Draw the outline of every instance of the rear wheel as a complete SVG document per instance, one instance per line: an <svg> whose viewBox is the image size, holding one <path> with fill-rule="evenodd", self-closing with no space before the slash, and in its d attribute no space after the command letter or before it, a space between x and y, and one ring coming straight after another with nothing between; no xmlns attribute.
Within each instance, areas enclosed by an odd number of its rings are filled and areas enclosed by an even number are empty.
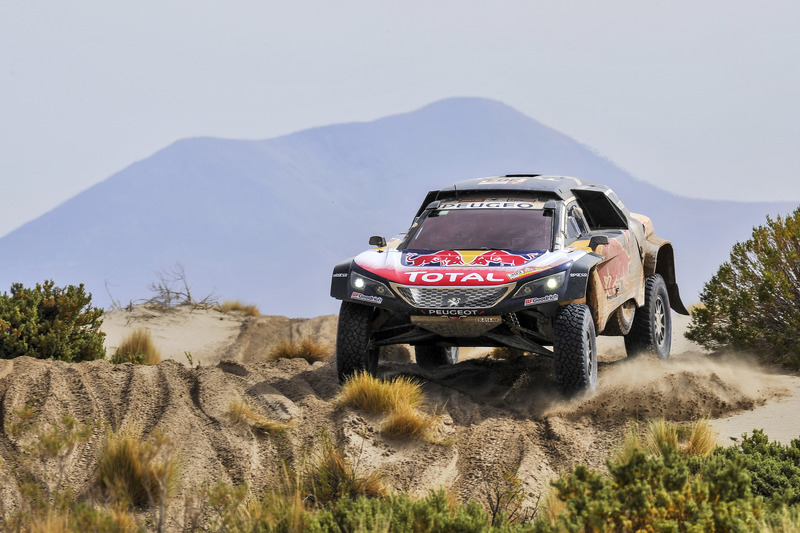
<svg viewBox="0 0 800 533"><path fill-rule="evenodd" d="M337 333L336 360L339 383L343 383L351 376L361 371L365 371L372 375L376 375L379 352L379 348L370 348L370 338L372 331L372 323L375 311L373 307L347 302L343 302L340 309Z"/></svg>
<svg viewBox="0 0 800 533"><path fill-rule="evenodd" d="M637 308L633 324L630 331L625 337L626 354L630 357L643 353L653 353L661 359L668 359L670 354L672 330L669 299L665 282L659 274L654 274L645 280L645 301L643 306Z"/></svg>
<svg viewBox="0 0 800 533"><path fill-rule="evenodd" d="M594 391L597 386L597 357L595 327L589 308L583 304L569 304L560 307L554 322L554 366L556 383L563 395L570 396L587 391Z"/></svg>
<svg viewBox="0 0 800 533"><path fill-rule="evenodd" d="M459 347L443 347L432 345L420 345L415 347L415 356L417 364L421 367L427 369L432 369L440 366L456 364L458 360Z"/></svg>

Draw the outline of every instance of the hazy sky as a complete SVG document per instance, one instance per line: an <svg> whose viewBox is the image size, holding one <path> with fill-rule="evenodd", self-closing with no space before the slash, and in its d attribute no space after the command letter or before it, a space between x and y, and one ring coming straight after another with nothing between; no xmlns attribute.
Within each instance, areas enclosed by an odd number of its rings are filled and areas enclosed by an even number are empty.
<svg viewBox="0 0 800 533"><path fill-rule="evenodd" d="M0 1L0 236L177 139L195 136L264 139L324 124L370 120L415 109L451 95L494 98L592 147L638 177L683 195L707 198L800 201L800 1L782 1L469 1L347 1L204 1L200 0Z"/></svg>

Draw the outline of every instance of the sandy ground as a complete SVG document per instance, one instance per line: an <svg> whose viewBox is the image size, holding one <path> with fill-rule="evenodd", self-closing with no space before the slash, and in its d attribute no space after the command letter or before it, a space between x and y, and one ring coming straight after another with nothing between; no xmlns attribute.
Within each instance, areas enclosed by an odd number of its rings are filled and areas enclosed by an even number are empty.
<svg viewBox="0 0 800 533"><path fill-rule="evenodd" d="M113 429L132 428L144 437L157 432L166 435L183 466L179 490L169 508L171 524L181 525L205 482L247 483L257 492L277 484L282 460L296 461L313 453L321 431L326 430L361 469L380 469L389 488L418 495L441 485L462 499L485 500L486 490L509 469L523 480L529 503L546 490L550 479L580 463L602 469L608 453L616 447L631 421L659 417L685 422L709 416L720 433L720 444L726 444L757 427L785 443L799 435L797 411L800 406L800 377L769 372L746 359L710 357L679 335L686 321L677 321L672 357L667 362L648 357L625 359L619 339L601 339L599 390L593 396L564 401L554 388L550 359L526 357L504 362L478 356L431 373L411 363L381 362L378 372L385 377L401 375L420 377L431 412L439 413L438 442L389 439L379 434L383 418L337 405L336 398L340 390L332 362L309 364L302 360L265 361L271 347L281 340L313 336L333 347L336 316L301 319L244 316L187 308L165 311L140 308L109 313L104 324L110 353L133 328L148 328L167 360L155 366L112 365L105 361L71 364L22 358L0 362L0 508L19 509L20 480L16 468L38 433L57 424L66 413L83 423L102 423ZM104 438L104 428L97 427L90 438L61 460L33 461L34 472L51 488L70 486L78 497L92 491L93 475ZM294 424L284 435L269 435L233 423L227 409L233 399L244 399L262 415ZM25 405L34 407L33 425L21 431L11 431ZM195 366L190 368L185 352L191 352Z"/></svg>

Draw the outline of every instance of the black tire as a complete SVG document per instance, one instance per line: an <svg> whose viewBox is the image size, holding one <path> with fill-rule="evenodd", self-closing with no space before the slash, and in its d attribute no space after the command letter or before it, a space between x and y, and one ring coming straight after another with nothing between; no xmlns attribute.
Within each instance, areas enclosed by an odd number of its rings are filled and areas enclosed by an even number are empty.
<svg viewBox="0 0 800 533"><path fill-rule="evenodd" d="M659 274L654 274L645 280L645 301L643 306L637 308L630 332L624 337L627 356L632 357L644 353L652 353L665 360L669 358L671 347L672 326L669 299L665 282Z"/></svg>
<svg viewBox="0 0 800 533"><path fill-rule="evenodd" d="M417 364L421 367L427 369L433 369L440 366L456 364L458 360L459 347L443 347L432 345L420 345L415 347L415 356Z"/></svg>
<svg viewBox="0 0 800 533"><path fill-rule="evenodd" d="M588 307L583 304L569 304L560 307L554 321L554 367L556 383L561 393L568 397L584 392L593 392L597 386L597 357L596 338L594 322Z"/></svg>
<svg viewBox="0 0 800 533"><path fill-rule="evenodd" d="M370 338L372 330L372 323L375 311L373 307L347 302L343 302L340 309L337 331L336 360L339 383L343 383L351 376L361 371L366 371L371 375L376 376L379 353L379 348L370 348Z"/></svg>

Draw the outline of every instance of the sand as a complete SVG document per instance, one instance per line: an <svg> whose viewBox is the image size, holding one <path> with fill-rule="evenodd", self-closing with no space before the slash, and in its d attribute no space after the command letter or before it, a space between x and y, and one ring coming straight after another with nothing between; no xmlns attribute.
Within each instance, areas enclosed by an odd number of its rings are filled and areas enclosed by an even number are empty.
<svg viewBox="0 0 800 533"><path fill-rule="evenodd" d="M420 378L427 400L427 409L440 415L436 442L384 438L380 433L382 417L339 406L335 400L340 390L332 362L310 364L303 360L266 361L269 350L282 340L312 336L334 348L336 316L299 319L280 317L248 317L206 309L183 308L168 310L137 308L109 313L104 324L110 354L133 328L148 328L166 360L155 366L112 365L105 361L71 364L22 358L0 361L0 503L7 510L19 509L20 480L13 471L38 432L53 427L66 413L86 424L100 423L88 441L79 445L60 463L52 459L37 464L38 474L51 489L70 486L79 498L92 490L94 473L106 429L132 428L145 437L157 433L165 435L182 465L180 486L169 511L171 524L185 523L185 502L195 499L205 482L247 483L257 493L278 483L281 460L295 460L314 452L321 431L327 431L361 469L380 469L390 489L421 495L436 487L444 487L461 499L485 500L486 490L508 469L518 472L530 503L546 490L551 479L581 463L603 470L605 458L619 442L631 421L659 417L685 422L709 416L719 433L719 444L728 444L758 426L772 438L787 442L800 435L796 414L800 405L800 378L760 367L747 358L713 358L680 336L686 321L677 322L672 357L666 362L651 357L625 358L618 339L601 339L599 388L592 396L565 401L554 388L549 359L525 357L509 362L477 356L450 367L427 372L413 363L381 362L378 373L385 377L402 375ZM244 399L265 417L292 423L292 427L279 437L234 424L227 410L234 399ZM19 432L9 431L26 405L34 407L33 427ZM193 354L191 368L185 352Z"/></svg>

